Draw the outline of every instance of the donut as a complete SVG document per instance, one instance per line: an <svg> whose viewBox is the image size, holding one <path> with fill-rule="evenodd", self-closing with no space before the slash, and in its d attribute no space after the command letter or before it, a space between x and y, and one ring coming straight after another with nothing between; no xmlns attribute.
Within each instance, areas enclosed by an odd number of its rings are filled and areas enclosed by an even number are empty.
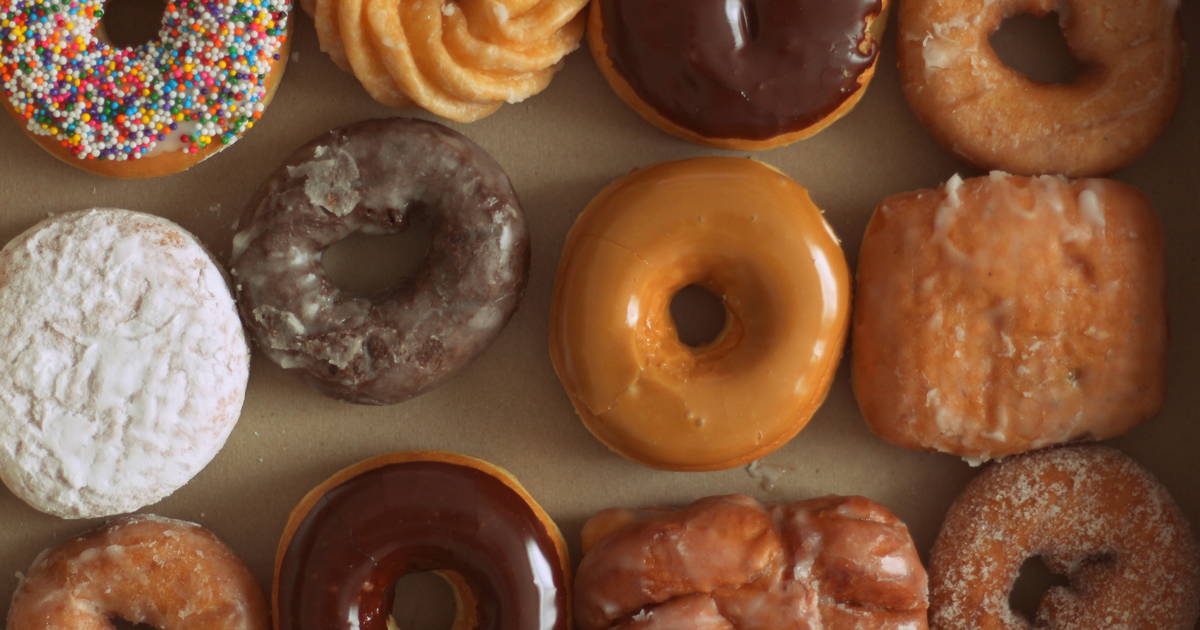
<svg viewBox="0 0 1200 630"><path fill-rule="evenodd" d="M1067 630L1106 628L1136 630L1191 630L1200 616L1200 550L1184 516L1164 487L1132 459L1113 449L1099 446L1071 446L1017 456L991 466L971 481L951 507L932 550L930 565L930 624L937 630L1053 628ZM1009 595L1025 560L1040 556L1052 572L1068 577L1069 584L1047 590L1033 619L1025 619L1010 608Z"/></svg>
<svg viewBox="0 0 1200 630"><path fill-rule="evenodd" d="M664 630L683 628L702 630L738 630L794 628L868 628L880 630L925 630L927 609L926 574L906 526L886 508L866 498L832 496L786 504L766 505L744 495L702 498L684 509L608 510L593 517L584 527L584 554L578 570L575 592L575 612L579 630Z"/></svg>
<svg viewBox="0 0 1200 630"><path fill-rule="evenodd" d="M115 628L114 619L164 630L269 630L270 624L266 603L258 584L238 556L212 533L196 524L150 515L138 515L121 518L41 553L20 581L8 613L6 630L44 630L64 628L98 630Z"/></svg>
<svg viewBox="0 0 1200 630"><path fill-rule="evenodd" d="M736 150L760 150L781 146L810 137L849 113L863 96L875 70L890 0L737 0L596 0L592 5L588 27L588 42L598 67L620 99L661 130L694 143Z"/></svg>
<svg viewBox="0 0 1200 630"><path fill-rule="evenodd" d="M259 190L243 214L233 241L232 269L245 322L259 347L282 368L300 373L325 394L356 403L385 404L403 401L433 388L461 369L493 340L514 313L526 284L529 262L529 238L523 211L504 171L486 152L463 136L436 123L398 118L363 122L325 133L299 149ZM405 230L416 221L429 223L433 235L430 251L420 267L394 289L379 295L359 296L343 292L327 276L322 265L322 251L353 233L388 234Z"/></svg>
<svg viewBox="0 0 1200 630"><path fill-rule="evenodd" d="M239 417L248 381L249 351L242 326L223 274L194 236L169 220L125 210L97 209L56 215L31 228L0 249L0 360L7 367L0 372L0 478L15 495L40 511L66 518L91 518L130 512L163 499L188 482L219 452Z"/></svg>
<svg viewBox="0 0 1200 630"><path fill-rule="evenodd" d="M213 0L209 2L167 2L158 36L147 44L126 48L112 46L101 33L105 0L12 0L0 4L0 81L6 110L25 126L25 132L54 157L90 173L123 178L161 176L183 171L235 142L255 124L272 98L287 61L289 4L288 0Z"/></svg>
<svg viewBox="0 0 1200 630"><path fill-rule="evenodd" d="M780 172L755 161L738 158L698 158L641 168L609 185L581 213L567 237L558 271L550 321L550 351L555 370L584 425L611 450L647 466L677 470L716 470L745 464L779 448L806 425L828 392L843 347L849 316L849 272L837 239L804 188ZM681 342L668 308L674 295L688 285L700 285L722 300L725 308L725 326L713 341L695 348Z"/></svg>
<svg viewBox="0 0 1200 630"><path fill-rule="evenodd" d="M544 90L560 67L563 58L578 47L583 33L587 0L419 0L400 2L381 0L308 0L305 7L314 18L321 46L342 69L351 71L375 100L395 108L416 105L444 118L467 123L493 114L503 103L517 103Z"/></svg>
<svg viewBox="0 0 1200 630"><path fill-rule="evenodd" d="M942 188L890 196L879 205L866 230L859 256L852 347L852 380L858 403L870 428L885 441L909 448L952 453L977 462L1071 441L1107 439L1122 434L1157 414L1164 399L1167 336L1163 239L1158 220L1146 199L1135 188L1115 181L1094 179L1073 181L1048 175L1032 178L997 173L964 181L955 176Z"/></svg>
<svg viewBox="0 0 1200 630"><path fill-rule="evenodd" d="M276 630L299 630L349 627L376 630L395 627L390 618L394 583L408 573L431 571L448 582L458 604L454 628L570 630L569 587L569 555L557 526L511 474L489 463L468 456L439 452L406 452L377 456L343 470L310 491L290 514L278 549L272 598Z"/></svg>
<svg viewBox="0 0 1200 630"><path fill-rule="evenodd" d="M903 91L914 113L942 145L976 166L1028 175L1055 174L1079 177L1107 174L1128 164L1144 152L1166 127L1181 97L1184 47L1176 0L906 0L899 9L899 65ZM1076 80L1061 85L1038 82L1005 65L988 40L1006 18L1024 13L1042 17L1056 10L1066 43L1082 69Z"/></svg>

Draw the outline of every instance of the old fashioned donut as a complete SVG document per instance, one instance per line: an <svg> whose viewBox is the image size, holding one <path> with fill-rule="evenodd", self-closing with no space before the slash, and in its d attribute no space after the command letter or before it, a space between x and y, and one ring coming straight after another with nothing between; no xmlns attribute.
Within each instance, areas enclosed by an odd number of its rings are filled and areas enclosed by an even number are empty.
<svg viewBox="0 0 1200 630"><path fill-rule="evenodd" d="M1157 216L1137 189L1113 180L1072 180L1047 176L1033 178L995 174L963 181L955 175L943 188L896 195L881 202L866 230L859 256L852 365L854 391L869 426L881 438L904 447L953 453L972 460L985 460L1070 441L1107 439L1121 434L1154 416L1163 404L1166 377L1166 317L1163 239Z"/></svg>
<svg viewBox="0 0 1200 630"><path fill-rule="evenodd" d="M438 452L406 452L375 457L341 471L309 492L291 513L278 548L273 595L276 630L328 630L334 628L389 629L394 582L408 573L431 571L446 580L459 603L453 629L536 630L570 630L569 587L569 555L557 526L512 475L492 464L467 456Z"/></svg>
<svg viewBox="0 0 1200 630"><path fill-rule="evenodd" d="M125 210L100 209L61 214L40 222L0 249L0 356L6 369L0 371L0 478L14 494L38 510L66 518L90 518L130 512L169 496L204 468L223 446L240 415L248 380L249 351L238 314L222 272L194 236L169 220Z"/></svg>
<svg viewBox="0 0 1200 630"><path fill-rule="evenodd" d="M233 143L254 125L271 99L286 65L290 9L288 0L217 0L210 2L167 2L158 36L146 44L125 48L112 46L100 32L105 0L14 0L0 4L0 81L6 110L24 125L26 133L58 159L89 172L116 177L152 177L181 172Z"/></svg>
<svg viewBox="0 0 1200 630"><path fill-rule="evenodd" d="M1184 50L1176 0L906 0L899 9L899 64L904 92L915 114L941 143L956 154L985 169L999 169L1027 175L1062 174L1075 177L1099 175L1119 169L1143 153L1165 128L1180 99ZM1083 69L1075 81L1063 85L1038 82L1005 65L989 43L989 37L1009 17L1025 13L1040 17L1057 10L1068 47Z"/></svg>
<svg viewBox="0 0 1200 630"><path fill-rule="evenodd" d="M584 527L584 555L578 570L575 592L575 613L580 630L671 630L682 627L697 630L741 630L795 628L869 628L881 630L923 630L926 626L926 574L905 524L884 507L864 497L827 497L781 505L764 505L749 497L735 495L702 499L681 510L608 510L593 517Z"/></svg>
<svg viewBox="0 0 1200 630"><path fill-rule="evenodd" d="M530 251L525 217L506 174L488 154L465 137L436 123L400 118L364 122L328 132L303 146L262 186L243 215L233 243L232 270L237 279L239 300L246 323L263 352L283 368L301 372L311 384L329 395L357 403L385 404L403 401L436 386L462 368L491 342L514 313L526 283ZM431 250L420 268L395 289L379 295L361 296L344 293L327 276L321 263L323 250L355 232L382 234L401 232L417 221L429 222L432 233Z"/></svg>
<svg viewBox="0 0 1200 630"><path fill-rule="evenodd" d="M757 150L780 146L810 137L847 114L861 100L874 73L890 0L633 0L598 0L592 3L587 38L598 67L618 96L645 119L669 134L697 143L730 149Z"/></svg>
<svg viewBox="0 0 1200 630"><path fill-rule="evenodd" d="M586 428L615 452L649 466L679 470L713 470L741 465L779 448L805 426L827 394L843 347L849 308L848 269L835 236L804 188L786 176L758 162L736 158L703 158L661 164L638 170L609 185L583 211L569 233L559 266L551 315L550 348L555 370ZM668 308L675 293L688 285L701 285L724 302L725 328L710 343L694 348L681 342Z"/></svg>
<svg viewBox="0 0 1200 630"><path fill-rule="evenodd" d="M256 580L234 552L200 525L149 515L124 517L42 553L21 579L8 613L7 630L42 630L68 628L75 630L106 630L114 628L114 619L164 630L267 630L271 627L265 600Z"/></svg>
<svg viewBox="0 0 1200 630"><path fill-rule="evenodd" d="M1075 446L1031 453L994 464L972 481L950 509L932 552L930 570L930 624L937 630L992 630L1038 628L1085 630L1104 628L1139 630L1191 630L1200 616L1200 550L1185 518L1164 487L1133 460L1113 449L1096 446ZM1070 584L1052 588L1045 594L1034 619L1025 619L1011 609L1008 598L1025 560L1039 555L1053 572L1068 577Z"/></svg>

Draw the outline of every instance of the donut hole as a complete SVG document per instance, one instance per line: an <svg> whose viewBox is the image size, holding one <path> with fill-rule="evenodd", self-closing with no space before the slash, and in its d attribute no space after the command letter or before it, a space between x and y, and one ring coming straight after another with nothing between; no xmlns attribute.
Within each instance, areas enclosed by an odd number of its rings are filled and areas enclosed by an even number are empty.
<svg viewBox="0 0 1200 630"><path fill-rule="evenodd" d="M691 284L677 291L672 298L669 309L679 341L684 345L694 348L700 348L715 342L726 326L727 311L723 299L702 285Z"/></svg>
<svg viewBox="0 0 1200 630"><path fill-rule="evenodd" d="M132 622L120 617L111 617L109 620L111 625L114 630L157 630L156 627L148 624Z"/></svg>
<svg viewBox="0 0 1200 630"><path fill-rule="evenodd" d="M1055 573L1048 568L1041 556L1034 556L1026 560L1023 564L1009 596L1009 604L1013 612L1032 623L1042 600L1047 592L1052 588L1060 586L1066 586L1070 583L1066 577Z"/></svg>
<svg viewBox="0 0 1200 630"><path fill-rule="evenodd" d="M453 588L446 579L433 571L409 573L403 576L394 584L390 617L395 626L404 630L447 630L454 627L457 614L457 606Z"/></svg>
<svg viewBox="0 0 1200 630"><path fill-rule="evenodd" d="M382 234L359 231L327 248L322 255L322 263L329 278L343 292L359 297L382 298L392 291L402 287L421 266L430 251L432 239L432 227L427 221L413 221L408 228L398 233Z"/></svg>
<svg viewBox="0 0 1200 630"><path fill-rule="evenodd" d="M112 46L122 48L131 48L153 41L158 37L167 4L166 0L109 0L104 4L101 25L104 39Z"/></svg>
<svg viewBox="0 0 1200 630"><path fill-rule="evenodd" d="M1081 65L1072 55L1062 30L1058 13L1052 11L1043 16L1021 14L1010 17L1001 23L1000 27L990 36L990 43L999 58L1005 65L1032 80L1043 83L1062 84L1075 82L1081 72Z"/></svg>

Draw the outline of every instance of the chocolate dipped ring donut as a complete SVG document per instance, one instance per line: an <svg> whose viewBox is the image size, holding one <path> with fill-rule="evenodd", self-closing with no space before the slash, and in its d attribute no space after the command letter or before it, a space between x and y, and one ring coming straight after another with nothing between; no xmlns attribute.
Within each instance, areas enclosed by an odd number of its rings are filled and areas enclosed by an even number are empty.
<svg viewBox="0 0 1200 630"><path fill-rule="evenodd" d="M492 464L466 456L435 451L385 454L344 469L309 492L294 509L286 525L276 557L273 603L276 630L383 630L389 627L393 585L400 577L413 572L431 571L448 581L458 603L455 630L570 630L568 552L557 526L512 475Z"/></svg>
<svg viewBox="0 0 1200 630"><path fill-rule="evenodd" d="M697 143L738 150L760 150L784 145L812 136L845 115L861 100L874 73L890 0L598 0L592 3L587 38L597 65L617 95L645 119L669 134Z"/></svg>
<svg viewBox="0 0 1200 630"><path fill-rule="evenodd" d="M244 214L233 244L232 268L245 321L259 347L282 368L301 372L315 387L332 396L357 403L384 404L400 402L433 388L464 366L493 340L515 311L527 279L530 247L524 215L507 175L489 155L464 136L434 122L397 118L364 122L328 132L302 147L262 186ZM416 220L431 225L432 241L427 259L397 288L377 295L359 296L343 293L327 276L322 265L322 251L353 233L387 234L406 230Z"/></svg>

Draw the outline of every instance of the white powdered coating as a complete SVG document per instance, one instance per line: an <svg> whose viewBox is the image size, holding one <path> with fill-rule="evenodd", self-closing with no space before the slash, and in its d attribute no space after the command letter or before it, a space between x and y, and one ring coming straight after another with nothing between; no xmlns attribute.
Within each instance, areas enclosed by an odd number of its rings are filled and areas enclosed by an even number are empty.
<svg viewBox="0 0 1200 630"><path fill-rule="evenodd" d="M1131 459L1108 447L1085 446L1055 449L1009 459L986 470L970 484L951 509L931 555L931 627L942 630L978 628L1030 628L1030 623L1010 610L1009 594L1025 559L1040 555L1052 571L1069 577L1071 585L1050 589L1037 611L1036 626L1067 630L1122 629L1191 630L1200 614L1200 551L1183 515L1163 487Z"/></svg>
<svg viewBox="0 0 1200 630"><path fill-rule="evenodd" d="M0 373L0 478L18 496L37 509L65 518L88 518L129 512L168 496L198 473L221 448L239 416L248 377L249 353L237 312L221 272L194 237L169 220L123 210L100 209L58 215L33 227L0 250L0 335L8 341L0 349L0 360L9 368Z"/></svg>

